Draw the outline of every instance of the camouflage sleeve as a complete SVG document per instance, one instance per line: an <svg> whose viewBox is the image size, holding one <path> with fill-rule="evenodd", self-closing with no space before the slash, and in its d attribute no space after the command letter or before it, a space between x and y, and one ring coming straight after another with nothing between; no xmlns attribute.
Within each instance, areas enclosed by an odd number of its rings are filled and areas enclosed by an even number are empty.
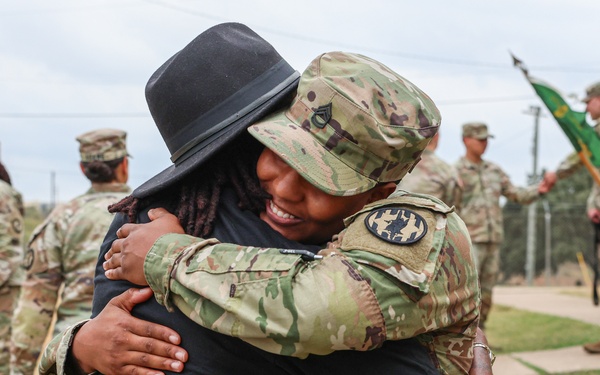
<svg viewBox="0 0 600 375"><path fill-rule="evenodd" d="M183 235L170 234L162 237L156 242L146 258L145 267L146 277L159 302L170 308L174 305L199 324L227 335L238 337L266 351L303 358L310 354L327 354L336 350L370 350L381 346L384 341L420 336L424 344L435 352L443 366L462 372L468 371L472 358L471 344L475 335L479 313L479 289L468 232L457 214L432 213L427 209L421 209L416 216L426 221L429 231L423 231L424 239L408 244L393 244L374 235L366 226L368 211L356 217L331 248L321 251L322 260L304 261L300 255L282 254L280 250L237 246ZM403 220L395 221L393 213L381 213L382 219L375 223L402 230ZM414 233L405 233L406 238L418 237L416 228Z"/></svg>
<svg viewBox="0 0 600 375"><path fill-rule="evenodd" d="M538 191L538 185L533 185L526 187L518 187L513 185L508 176L503 172L501 172L501 194L509 200L521 204L528 204L538 199L540 195Z"/></svg>
<svg viewBox="0 0 600 375"><path fill-rule="evenodd" d="M597 183L593 183L590 193L587 199L587 210L598 209L600 210L600 187Z"/></svg>
<svg viewBox="0 0 600 375"><path fill-rule="evenodd" d="M53 338L51 342L46 347L42 355L38 369L40 375L64 375L75 374L75 372L66 368L67 360L67 355L74 336L81 326L89 320L85 320L68 328Z"/></svg>
<svg viewBox="0 0 600 375"><path fill-rule="evenodd" d="M220 244L215 240L204 240L184 235L169 234L159 239L147 256L145 266L146 277L158 301L169 308L172 303L188 316L201 325L221 333L240 338L259 348L273 353L304 358L310 353L327 354L335 350L368 350L380 346L385 338L385 323L373 290L348 259L338 254L332 254L319 261L303 261L300 255L283 254L277 249L252 248L228 244Z"/></svg>
<svg viewBox="0 0 600 375"><path fill-rule="evenodd" d="M579 170L582 165L581 159L577 153L575 152L570 154L563 160L555 171L558 179L563 179L567 178L573 174L578 170Z"/></svg>
<svg viewBox="0 0 600 375"><path fill-rule="evenodd" d="M449 196L444 202L450 206L455 206L455 212L460 213L463 191L463 183L454 167L452 167L452 177L449 181L448 186L448 192Z"/></svg>
<svg viewBox="0 0 600 375"><path fill-rule="evenodd" d="M22 205L20 195L15 195L7 189L0 189L0 289L12 285L20 285L22 281L22 272L21 265L23 258L23 235L24 237L23 224Z"/></svg>
<svg viewBox="0 0 600 375"><path fill-rule="evenodd" d="M23 225L22 206L20 196L12 187L0 180L0 373L9 373L9 356L11 324L15 303L18 297L20 285L22 281L23 271L21 265L23 257Z"/></svg>
<svg viewBox="0 0 600 375"><path fill-rule="evenodd" d="M62 240L58 224L52 215L34 231L28 247L25 266L27 271L25 280L21 288L21 292L13 318L11 341L11 367L19 373L28 374L33 373L37 360L42 350L42 346L48 334L59 295L59 290L62 280L61 272L60 251Z"/></svg>

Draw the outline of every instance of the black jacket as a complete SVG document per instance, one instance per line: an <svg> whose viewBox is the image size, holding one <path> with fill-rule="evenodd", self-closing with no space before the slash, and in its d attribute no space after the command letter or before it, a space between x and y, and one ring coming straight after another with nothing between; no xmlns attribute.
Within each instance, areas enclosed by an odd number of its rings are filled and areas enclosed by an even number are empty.
<svg viewBox="0 0 600 375"><path fill-rule="evenodd" d="M184 374L230 375L301 374L313 375L324 374L361 374L438 374L427 351L413 339L386 342L382 348L368 352L346 351L338 351L326 356L311 355L305 360L268 353L256 348L239 339L220 334L199 326L178 310L170 313L152 297L150 300L134 307L133 316L170 327L179 333L182 339L182 347L188 351L189 359L185 366ZM285 238L273 230L255 215L237 208L237 202L234 192L228 191L223 195L218 211L218 216L212 236L224 242L263 247L301 248L316 252L321 247L303 245ZM96 316L113 297L136 285L123 281L113 281L106 279L102 265L106 253L115 239L117 229L127 222L127 217L117 214L104 240L96 269L93 308L92 316ZM141 223L149 221L146 209L137 220ZM161 202L157 202L153 207L159 207Z"/></svg>

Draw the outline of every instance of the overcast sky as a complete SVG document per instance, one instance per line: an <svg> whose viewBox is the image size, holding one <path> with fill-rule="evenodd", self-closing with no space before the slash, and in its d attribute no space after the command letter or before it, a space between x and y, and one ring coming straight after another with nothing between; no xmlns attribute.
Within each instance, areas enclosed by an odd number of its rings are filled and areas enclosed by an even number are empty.
<svg viewBox="0 0 600 375"><path fill-rule="evenodd" d="M534 118L529 107L542 105L521 73L513 67L509 51L524 61L532 75L547 81L565 93L582 96L586 86L600 80L600 51L597 47L599 30L600 0L411 1L393 0L314 0L304 1L266 0L172 0L168 1L120 0L30 0L16 1L0 0L0 157L26 201L49 201L51 197L51 176L54 171L57 200L66 201L84 192L89 184L78 168L77 135L95 128L108 127L126 129L132 158L130 185L136 187L170 165L169 154L149 114L144 96L144 88L148 78L160 65L204 30L218 23L232 21L246 24L271 43L300 72L320 53L336 50L361 53L381 61L420 87L434 99L442 113L441 139L438 154L449 162L454 162L465 152L459 132L463 123L475 120L487 122L495 137L489 144L485 158L501 165L515 184L524 185L533 169ZM573 148L546 110L539 122L538 169L553 169ZM579 103L573 102L575 109L584 110Z"/></svg>

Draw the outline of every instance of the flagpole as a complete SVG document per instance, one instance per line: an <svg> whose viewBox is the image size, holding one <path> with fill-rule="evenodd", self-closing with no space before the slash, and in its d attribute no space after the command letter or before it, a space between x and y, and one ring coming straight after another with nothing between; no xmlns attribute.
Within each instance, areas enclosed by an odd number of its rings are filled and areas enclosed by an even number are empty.
<svg viewBox="0 0 600 375"><path fill-rule="evenodd" d="M588 157L586 156L584 151L582 151L577 153L585 167L587 168L596 184L600 185L600 174L598 170L591 163Z"/></svg>
<svg viewBox="0 0 600 375"><path fill-rule="evenodd" d="M573 124L573 115L568 105L562 97L554 98L560 100L563 104L557 107L560 103L556 102L548 103L539 93L534 80L539 85L538 81L529 76L529 72L525 67L523 62L510 53L513 60L513 65L521 70L527 80L534 88L548 109L558 122L574 147L583 164L591 175L595 183L600 186L600 173L596 166L600 166L598 163L598 154L592 155L591 151L586 142L582 139L582 135L574 132L576 127L581 130L581 124ZM571 114L569 126L573 125L572 131L568 129L562 121L566 114ZM594 146L596 151L600 150L600 145L596 137ZM589 158L594 158L594 165ZM556 110L555 112L552 108Z"/></svg>

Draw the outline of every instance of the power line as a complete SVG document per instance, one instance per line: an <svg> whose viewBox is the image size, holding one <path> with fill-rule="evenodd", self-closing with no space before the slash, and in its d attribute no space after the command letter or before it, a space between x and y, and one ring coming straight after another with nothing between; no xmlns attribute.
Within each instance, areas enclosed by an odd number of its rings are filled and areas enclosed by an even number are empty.
<svg viewBox="0 0 600 375"><path fill-rule="evenodd" d="M483 68L502 69L512 69L512 65L502 63L454 59L442 57L422 55L409 53L403 53L387 49L378 49L370 47L361 46L330 40L312 37L304 35L285 32L281 30L258 26L254 28L275 35L293 39L313 43L329 45L335 45L340 48L357 49L362 51L369 52L401 58L416 60L435 63L448 64ZM9 16L13 16L16 14L36 14L87 11L101 9L111 9L115 7L114 5L99 5L97 6L82 6L74 8L54 8L1 11L0 17ZM229 19L171 4L156 0L143 0L147 3L190 15L204 18L212 21L221 22L229 21ZM572 73L595 73L600 72L600 68L580 68L561 66L533 66L530 68L540 71L548 71ZM118 2L119 8L128 7L136 7L140 4L133 2L129 4L124 4L121 0ZM597 66L600 65L596 63L590 63L585 65Z"/></svg>
<svg viewBox="0 0 600 375"><path fill-rule="evenodd" d="M124 4L124 0L115 0L113 4L92 5L61 7L40 8L34 9L23 9L15 10L13 9L0 11L0 17L12 17L16 15L33 15L44 14L63 13L78 12L85 11L83 12L100 10L104 9L109 10L117 8L134 7L139 7L140 4L135 1L131 1L130 4Z"/></svg>
<svg viewBox="0 0 600 375"><path fill-rule="evenodd" d="M286 32L278 29L273 29L260 26L254 26L256 30L262 31L284 37L313 43L329 45L335 45L339 48L353 49L401 58L437 63L485 68L502 69L513 69L513 65L508 63L509 60L507 56L507 63L488 62L454 59L407 53L403 53L387 49L378 49L369 47L347 44L342 42L312 37L304 35ZM173 5L157 0L144 0L145 2L187 14L204 18L212 21L223 22L229 20L225 18ZM600 72L600 68L581 68L541 66L536 67L534 66L530 68L540 71L549 71L575 73L595 73ZM596 66L600 64L590 64Z"/></svg>
<svg viewBox="0 0 600 375"><path fill-rule="evenodd" d="M459 105L466 104L489 103L494 103L514 101L520 101L531 100L537 97L530 95L528 96L517 96L507 97L485 98L471 98L467 99L445 100L435 100L436 105Z"/></svg>
<svg viewBox="0 0 600 375"><path fill-rule="evenodd" d="M62 118L60 119L69 118L77 119L86 118L133 118L150 117L150 113L0 113L0 118L8 118L17 119L21 118L25 119L34 118Z"/></svg>

